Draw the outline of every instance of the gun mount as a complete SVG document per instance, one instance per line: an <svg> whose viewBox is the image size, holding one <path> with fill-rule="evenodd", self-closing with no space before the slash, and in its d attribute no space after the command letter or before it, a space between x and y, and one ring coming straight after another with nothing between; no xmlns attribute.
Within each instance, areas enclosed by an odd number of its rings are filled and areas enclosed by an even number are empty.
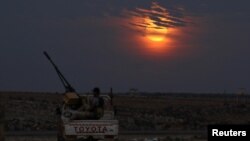
<svg viewBox="0 0 250 141"><path fill-rule="evenodd" d="M46 57L50 62L56 71L56 72L58 75L65 89L64 100L64 101L66 104L77 105L81 102L80 95L76 93L75 89L74 89L64 76L53 61L46 51L44 51L44 54Z"/></svg>

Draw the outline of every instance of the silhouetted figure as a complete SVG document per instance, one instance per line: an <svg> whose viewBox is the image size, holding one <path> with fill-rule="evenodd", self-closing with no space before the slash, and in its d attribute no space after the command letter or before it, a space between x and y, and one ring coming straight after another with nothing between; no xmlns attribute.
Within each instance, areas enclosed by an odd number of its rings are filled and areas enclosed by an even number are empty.
<svg viewBox="0 0 250 141"><path fill-rule="evenodd" d="M91 112L95 113L94 114L94 118L97 119L98 119L103 116L104 106L104 101L102 97L100 97L100 89L97 87L96 86L93 90L93 96L90 102L90 108Z"/></svg>

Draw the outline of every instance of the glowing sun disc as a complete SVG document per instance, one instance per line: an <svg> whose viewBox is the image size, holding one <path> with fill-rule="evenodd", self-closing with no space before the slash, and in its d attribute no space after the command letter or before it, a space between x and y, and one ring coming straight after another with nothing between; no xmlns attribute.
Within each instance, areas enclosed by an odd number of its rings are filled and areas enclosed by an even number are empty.
<svg viewBox="0 0 250 141"><path fill-rule="evenodd" d="M147 21L148 26L146 27L145 34L148 39L152 41L157 42L163 41L166 37L166 35L168 31L169 30L165 27L159 26L154 23L151 19L147 19L144 21Z"/></svg>
<svg viewBox="0 0 250 141"><path fill-rule="evenodd" d="M147 35L147 38L152 41L156 42L160 42L164 40L166 38L163 36L151 35Z"/></svg>

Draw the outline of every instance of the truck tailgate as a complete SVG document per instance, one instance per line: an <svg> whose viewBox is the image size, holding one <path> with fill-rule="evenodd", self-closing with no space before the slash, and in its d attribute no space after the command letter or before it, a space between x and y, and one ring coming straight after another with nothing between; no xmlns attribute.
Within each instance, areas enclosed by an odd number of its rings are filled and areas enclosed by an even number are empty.
<svg viewBox="0 0 250 141"><path fill-rule="evenodd" d="M74 120L76 121L72 121L65 123L64 122L65 135L75 135L79 136L84 135L118 135L118 120Z"/></svg>

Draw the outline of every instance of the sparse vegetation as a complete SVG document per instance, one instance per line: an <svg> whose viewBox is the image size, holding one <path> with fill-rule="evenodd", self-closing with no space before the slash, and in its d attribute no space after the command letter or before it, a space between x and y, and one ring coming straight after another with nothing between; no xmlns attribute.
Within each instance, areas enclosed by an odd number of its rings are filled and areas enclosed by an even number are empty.
<svg viewBox="0 0 250 141"><path fill-rule="evenodd" d="M131 96L120 95L114 97L114 104L116 108L117 117L120 122L120 130L152 130L156 131L167 130L204 130L208 124L222 123L227 124L227 123L244 124L250 123L250 103L250 96L242 96L240 97L232 95L214 95L202 94L198 95L184 94L162 94L159 96L153 96L151 95L147 96L143 95ZM0 94L5 107L6 114L5 117L5 127L7 131L33 131L56 130L56 118L55 109L61 104L61 94L43 93L26 93L2 92Z"/></svg>

